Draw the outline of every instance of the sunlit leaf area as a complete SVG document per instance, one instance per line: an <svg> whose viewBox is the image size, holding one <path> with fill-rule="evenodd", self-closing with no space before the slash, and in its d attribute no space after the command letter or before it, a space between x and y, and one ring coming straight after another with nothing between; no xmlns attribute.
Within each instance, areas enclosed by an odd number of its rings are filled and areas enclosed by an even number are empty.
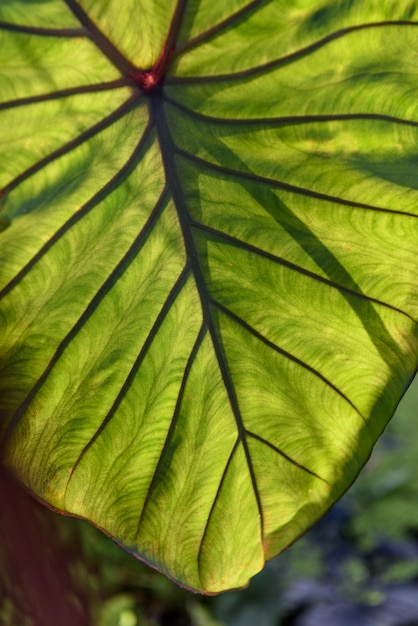
<svg viewBox="0 0 418 626"><path fill-rule="evenodd" d="M0 623L6 626L51 626L59 620L65 626L252 626L256 623L260 626L349 626L353 624L402 626L418 622L418 470L416 462L416 442L418 438L418 379L407 393L355 485L322 521L283 554L269 562L263 572L254 578L247 589L208 598L183 590L164 576L135 560L88 523L57 515L38 505L25 507L24 532L20 538L23 549L38 557L34 567L25 572L19 560L6 555L4 538L0 574ZM38 578L45 587L46 602L43 608L30 592ZM32 546L28 530L35 526L34 541L39 550ZM51 592L60 594L57 603L51 604ZM63 621L68 613L70 621Z"/></svg>
<svg viewBox="0 0 418 626"><path fill-rule="evenodd" d="M416 372L418 359L418 183L418 2L411 0L124 0L0 0L0 458L4 469L3 562L6 612L25 610L52 599L69 589L71 609L103 626L170 623L166 610L187 623L231 623L254 609L234 606L234 598L264 598L266 620L309 626L319 596L328 613L318 621L335 623L345 601L353 624L365 606L373 620L397 585L416 576L411 550L414 534L415 475L411 460L414 402L402 404L397 418L386 427ZM57 573L37 581L33 565L47 554ZM37 508L26 548L22 540L32 510L30 496L56 513ZM360 482L340 501L366 464ZM307 537L299 539L322 518Z"/></svg>

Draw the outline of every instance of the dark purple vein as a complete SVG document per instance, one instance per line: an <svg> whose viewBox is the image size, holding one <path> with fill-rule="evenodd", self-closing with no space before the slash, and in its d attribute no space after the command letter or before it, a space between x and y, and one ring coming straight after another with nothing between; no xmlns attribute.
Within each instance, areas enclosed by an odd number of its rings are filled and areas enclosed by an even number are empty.
<svg viewBox="0 0 418 626"><path fill-rule="evenodd" d="M155 122L162 155L167 182L171 190L181 226L185 247L196 282L205 322L209 331L221 375L245 454L253 489L257 502L260 518L261 533L263 537L264 527L262 505L251 457L245 437L245 430L236 392L228 366L221 340L218 334L209 306L210 298L199 261L191 229L192 225L180 179L173 156L175 152L175 148L165 115L163 99L156 92L150 99L151 108Z"/></svg>
<svg viewBox="0 0 418 626"><path fill-rule="evenodd" d="M129 74L139 87L149 92L159 88L165 78L172 56L174 52L176 39L181 26L184 14L188 0L178 0L171 22L169 31L164 43L161 53L157 61L151 69L144 70L142 69L133 69Z"/></svg>
<svg viewBox="0 0 418 626"><path fill-rule="evenodd" d="M93 93L126 87L133 87L135 86L132 80L128 78L122 78L116 80L88 85L78 86L43 94L12 100L5 102L0 102L0 110L8 109L16 107L23 106L63 98L74 96L80 94Z"/></svg>
<svg viewBox="0 0 418 626"><path fill-rule="evenodd" d="M411 321L416 322L414 318L404 311L385 302L353 289L308 270L285 259L224 232L198 222L193 222L193 227L230 243L233 245L267 259L298 273L318 281L338 290L372 303L388 308L410 319Z"/></svg>
<svg viewBox="0 0 418 626"><path fill-rule="evenodd" d="M128 113L141 98L142 94L134 94L113 112L85 131L59 148L40 160L17 176L0 190L1 195L5 195L15 188L21 183L35 174L55 160L67 154L110 126Z"/></svg>
<svg viewBox="0 0 418 626"><path fill-rule="evenodd" d="M198 566L199 578L201 583L201 587L204 588L201 578L201 567L202 551L204 543L208 530L214 510L218 500L230 466L231 462L240 442L240 438L238 437L233 447L226 464L220 481L211 506L200 541L197 558Z"/></svg>
<svg viewBox="0 0 418 626"><path fill-rule="evenodd" d="M188 0L178 0L174 14L172 18L170 27L161 56L158 62L162 67L165 72L176 44L176 40L181 27Z"/></svg>
<svg viewBox="0 0 418 626"><path fill-rule="evenodd" d="M63 0L64 2L88 32L92 40L113 65L125 76L129 76L136 68L100 30L78 3L74 0Z"/></svg>
<svg viewBox="0 0 418 626"><path fill-rule="evenodd" d="M296 51L260 65L236 72L224 74L200 76L175 76L167 78L166 83L171 84L206 83L244 79L265 73L298 60L318 50L328 44L346 35L357 31L392 26L418 26L418 22L401 20L395 21L372 22L368 24L362 24L341 29L330 34L311 44Z"/></svg>
<svg viewBox="0 0 418 626"><path fill-rule="evenodd" d="M74 325L57 347L48 364L13 416L7 426L5 433L4 438L0 443L0 453L19 421L30 404L45 383L52 370L67 348L76 337L80 331L99 306L102 301L128 268L137 256L147 239L150 233L149 223L153 223L164 204L165 199L168 191L164 189L149 219L133 242L128 250L123 256L100 287ZM122 177L118 184L122 182L125 176L121 176L121 170L118 175Z"/></svg>
<svg viewBox="0 0 418 626"><path fill-rule="evenodd" d="M151 329L116 398L97 430L81 451L71 470L65 491L66 492L70 482L78 466L87 452L104 430L111 420L129 390L142 363L151 345L174 302L187 280L190 270L189 266L185 266L170 291ZM138 237L137 244L142 247L146 237L156 221L161 215L163 204L163 195L159 201L149 219Z"/></svg>
<svg viewBox="0 0 418 626"><path fill-rule="evenodd" d="M0 290L0 299L12 290L28 273L34 266L52 247L60 238L92 209L96 206L109 194L121 184L134 168L141 153L145 147L150 135L152 128L152 124L150 120L130 157L116 174L82 207L73 214L50 238L20 271L15 275L13 279Z"/></svg>
<svg viewBox="0 0 418 626"><path fill-rule="evenodd" d="M234 27L238 22L242 22L249 18L251 14L260 9L264 5L268 4L275 0L268 0L264 1L260 0L252 0L252 1L214 26L198 35L186 42L178 46L176 50L179 54L188 51L202 43L207 43L210 39L215 37L224 31Z"/></svg>
<svg viewBox="0 0 418 626"><path fill-rule="evenodd" d="M87 34L84 28L46 28L23 25L0 21L0 30L4 30L24 34L30 34L42 36L59 37L86 37Z"/></svg>
<svg viewBox="0 0 418 626"><path fill-rule="evenodd" d="M187 115L200 121L211 124L230 126L243 126L266 125L270 126L277 125L282 126L329 122L362 120L371 121L380 121L411 126L418 126L418 121L404 119L389 115L374 113L351 113L293 116L281 116L257 118L225 118L213 117L194 111L164 94L164 101L173 106Z"/></svg>
<svg viewBox="0 0 418 626"><path fill-rule="evenodd" d="M367 421L359 410L349 398L336 386L328 379L316 369L304 361L280 347L265 337L239 316L213 298L211 303L220 311L243 328L260 341L273 350L311 373L322 381L327 386L333 390L337 394L347 403L351 406L354 410L367 425Z"/></svg>
<svg viewBox="0 0 418 626"><path fill-rule="evenodd" d="M183 400L186 386L190 372L207 330L204 322L201 327L195 342L189 356L184 370L176 404L164 444L162 449L146 494L139 517L135 538L138 538L141 525L144 519L147 508L152 497L153 492L158 481L160 470L163 464L165 453L168 448L180 415L181 407Z"/></svg>
<svg viewBox="0 0 418 626"><path fill-rule="evenodd" d="M349 200L336 196L326 194L287 183L274 179L248 172L239 171L225 166L216 164L196 156L178 147L174 147L175 152L186 159L197 164L202 167L216 171L235 178L240 178L256 182L261 182L273 187L294 193L346 206L386 213L395 214L407 217L417 218L418 216L412 213L399 211L376 206Z"/></svg>
<svg viewBox="0 0 418 626"><path fill-rule="evenodd" d="M266 440L252 431L247 430L247 435L257 440L265 445L269 447L282 457L288 461L293 465L299 468L314 477L320 480L329 486L331 486L329 482L324 479L316 473L296 461L291 457L290 457L279 448L267 440Z"/></svg>

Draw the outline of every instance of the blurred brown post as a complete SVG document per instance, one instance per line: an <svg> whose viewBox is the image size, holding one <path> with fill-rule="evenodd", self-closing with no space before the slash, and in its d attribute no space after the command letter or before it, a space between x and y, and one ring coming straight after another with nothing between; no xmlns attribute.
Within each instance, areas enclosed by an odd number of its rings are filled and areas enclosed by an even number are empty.
<svg viewBox="0 0 418 626"><path fill-rule="evenodd" d="M0 467L0 592L3 598L7 597L20 615L30 618L32 626L91 626L87 601L75 586L70 574L69 567L71 560L70 555L51 522L52 513L48 511L26 493Z"/></svg>

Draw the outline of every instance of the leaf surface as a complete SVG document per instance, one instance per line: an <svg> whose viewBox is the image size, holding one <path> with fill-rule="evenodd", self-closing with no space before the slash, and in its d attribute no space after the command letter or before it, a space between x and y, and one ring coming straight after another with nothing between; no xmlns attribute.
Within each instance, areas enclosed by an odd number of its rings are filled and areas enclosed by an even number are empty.
<svg viewBox="0 0 418 626"><path fill-rule="evenodd" d="M16 0L0 4L1 102L0 322L2 330L0 361L2 461L37 498L58 510L90 520L134 554L193 590L211 593L242 586L271 558L293 542L336 501L354 480L412 378L417 365L417 215L418 86L415 53L418 37L418 2L406 2L256 1L185 0L106 2L102 0Z"/></svg>

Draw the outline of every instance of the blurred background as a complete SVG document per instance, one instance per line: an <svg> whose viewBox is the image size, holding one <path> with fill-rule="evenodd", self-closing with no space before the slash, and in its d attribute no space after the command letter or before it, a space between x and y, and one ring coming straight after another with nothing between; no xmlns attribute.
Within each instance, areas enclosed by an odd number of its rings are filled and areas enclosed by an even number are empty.
<svg viewBox="0 0 418 626"><path fill-rule="evenodd" d="M0 626L328 626L418 626L418 381L417 377L403 399L357 482L323 519L292 547L268 563L247 589L211 597L198 596L184 590L128 555L108 538L85 522L61 516L47 510L18 489L6 476L0 475L0 614Z"/></svg>

